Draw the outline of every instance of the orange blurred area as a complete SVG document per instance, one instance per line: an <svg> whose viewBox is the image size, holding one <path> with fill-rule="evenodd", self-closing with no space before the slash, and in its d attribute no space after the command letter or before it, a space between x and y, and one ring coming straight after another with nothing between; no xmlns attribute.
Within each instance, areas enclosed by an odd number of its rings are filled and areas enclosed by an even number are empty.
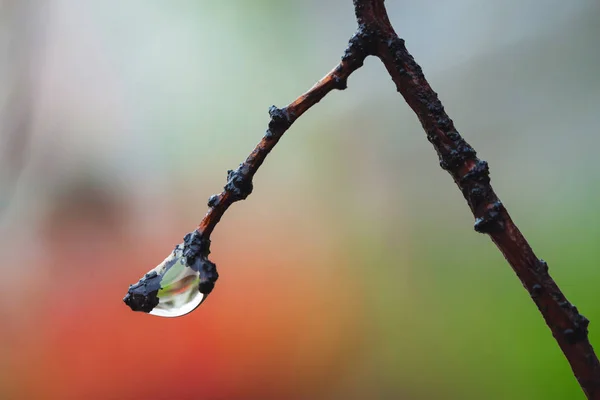
<svg viewBox="0 0 600 400"><path fill-rule="evenodd" d="M323 273L336 251L313 244L306 232L292 231L283 238L272 237L261 245L244 234L228 233L227 242L236 247L236 252L212 253L221 275L214 291L200 308L187 316L171 319L131 312L121 301L129 282L133 282L161 257L152 260L146 249L162 249L166 254L174 245L158 238L154 241L136 242L135 235L119 234L109 215L120 210L107 208L111 205L70 204L69 212L78 214L76 219L57 211L43 235L45 253L36 268L47 273L46 282L27 295L30 304L19 325L3 329L0 338L9 368L1 372L6 377L8 398L87 399L108 399L280 398L289 396L291 388L300 397L332 386L356 356L351 350L360 344L362 307L356 296L359 282L348 275ZM105 213L104 218L97 218L97 213ZM294 225L293 217L286 222Z"/></svg>

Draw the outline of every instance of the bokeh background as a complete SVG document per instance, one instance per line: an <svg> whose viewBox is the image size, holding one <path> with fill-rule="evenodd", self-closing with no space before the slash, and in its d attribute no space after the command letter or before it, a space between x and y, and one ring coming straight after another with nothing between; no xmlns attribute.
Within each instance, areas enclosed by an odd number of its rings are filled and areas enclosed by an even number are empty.
<svg viewBox="0 0 600 400"><path fill-rule="evenodd" d="M350 78L348 91L334 92L294 124L257 174L253 195L231 207L213 234L212 256L221 276L213 293L199 309L180 319L164 319L130 311L121 301L128 286L161 261L206 212L206 198L222 189L227 171L244 159L266 130L268 106L287 104L335 66L356 26L350 0L273 1L7 0L0 1L0 357L0 399L578 399L584 397L544 322L515 275L487 237L474 232L468 207L446 172L442 171L422 129L377 59L370 59ZM600 87L600 3L594 0L489 0L389 1L390 17L441 98L459 130L491 165L492 183L537 254L549 262L551 273L569 298L591 321L591 341L600 350L600 210L600 171L598 166Z"/></svg>

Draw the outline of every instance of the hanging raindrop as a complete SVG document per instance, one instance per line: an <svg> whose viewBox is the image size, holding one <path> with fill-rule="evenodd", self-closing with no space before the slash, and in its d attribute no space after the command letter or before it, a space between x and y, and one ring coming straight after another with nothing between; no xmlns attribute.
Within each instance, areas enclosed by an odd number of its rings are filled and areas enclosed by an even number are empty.
<svg viewBox="0 0 600 400"><path fill-rule="evenodd" d="M176 246L172 253L160 264L148 273L135 284L130 286L128 293L123 300L134 311L140 311L163 317L175 317L184 315L196 309L206 298L213 288L218 276L215 265L207 259L208 245L200 240L198 234L194 233L186 235L182 244Z"/></svg>

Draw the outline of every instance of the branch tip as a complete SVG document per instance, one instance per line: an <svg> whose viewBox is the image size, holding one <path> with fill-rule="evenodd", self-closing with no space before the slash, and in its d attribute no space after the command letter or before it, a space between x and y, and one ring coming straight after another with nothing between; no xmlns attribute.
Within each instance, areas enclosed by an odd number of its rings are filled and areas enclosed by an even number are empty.
<svg viewBox="0 0 600 400"><path fill-rule="evenodd" d="M269 107L270 120L263 138L244 162L235 170L228 170L227 182L221 194L211 196L208 201L209 210L195 232L185 237L189 254L208 254L211 233L225 212L232 203L246 198L253 190L252 178L267 156L294 121L334 89L343 90L347 87L347 79L354 71L362 66L367 56L374 55L381 59L398 91L417 115L429 140L438 154L441 167L449 172L463 194L475 218L475 231L489 234L534 300L570 365L587 398L600 400L600 364L588 339L588 320L566 299L548 272L548 265L544 260L538 259L491 187L488 163L477 158L475 150L461 137L437 96L427 81L420 67L406 48L404 40L397 36L389 20L383 0L353 0L358 29L350 39L338 66L310 89L284 108ZM149 307L148 286L133 286L125 302L144 309ZM215 270L210 279L218 277ZM153 277L146 277L149 283ZM213 287L205 287L209 292Z"/></svg>

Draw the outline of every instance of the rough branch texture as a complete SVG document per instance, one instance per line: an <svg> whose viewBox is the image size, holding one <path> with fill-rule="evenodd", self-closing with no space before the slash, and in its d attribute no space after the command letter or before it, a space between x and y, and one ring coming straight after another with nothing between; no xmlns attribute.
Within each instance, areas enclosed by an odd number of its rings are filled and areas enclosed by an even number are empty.
<svg viewBox="0 0 600 400"><path fill-rule="evenodd" d="M536 256L491 187L487 162L477 159L475 150L459 135L437 96L426 80L420 67L407 50L402 39L398 38L391 26L382 0L355 1L356 16L362 28L377 38L375 53L382 61L400 93L418 117L430 141L438 153L441 167L448 171L463 194L475 218L475 231L487 233L503 254L533 299L570 364L575 376L589 399L600 399L600 365L588 338L588 321L565 297L549 274L547 264Z"/></svg>
<svg viewBox="0 0 600 400"><path fill-rule="evenodd" d="M326 94L335 89L342 90L346 88L346 82L348 77L352 72L361 67L366 56L359 40L354 36L351 40L341 61L335 68L319 81L309 90L287 106L280 109L272 105L269 111L271 118L264 136L247 158L236 170L228 170L227 183L220 194L211 196L208 202L209 210L198 226L197 231L207 239L224 213L232 203L246 198L253 191L252 178L267 156L282 136L296 120L310 108L321 100Z"/></svg>
<svg viewBox="0 0 600 400"><path fill-rule="evenodd" d="M253 191L252 178L268 154L295 120L334 89L345 89L347 79L351 73L362 66L365 56L374 55L381 59L400 93L419 118L428 138L438 154L441 167L448 171L463 194L475 218L475 230L489 235L508 261L537 306L569 363L578 381L589 399L600 399L600 365L588 338L588 320L567 300L549 274L547 264L536 256L490 185L488 164L476 157L476 152L458 133L437 96L426 80L420 67L407 50L403 40L397 36L388 18L383 0L354 0L355 13L359 26L357 31L351 39L340 64L308 91L286 107L280 109L273 106L269 111L271 118L266 133L254 150L236 170L228 171L227 182L222 193L210 197L208 204L210 208L194 233L208 244L213 229L231 204L244 199Z"/></svg>

